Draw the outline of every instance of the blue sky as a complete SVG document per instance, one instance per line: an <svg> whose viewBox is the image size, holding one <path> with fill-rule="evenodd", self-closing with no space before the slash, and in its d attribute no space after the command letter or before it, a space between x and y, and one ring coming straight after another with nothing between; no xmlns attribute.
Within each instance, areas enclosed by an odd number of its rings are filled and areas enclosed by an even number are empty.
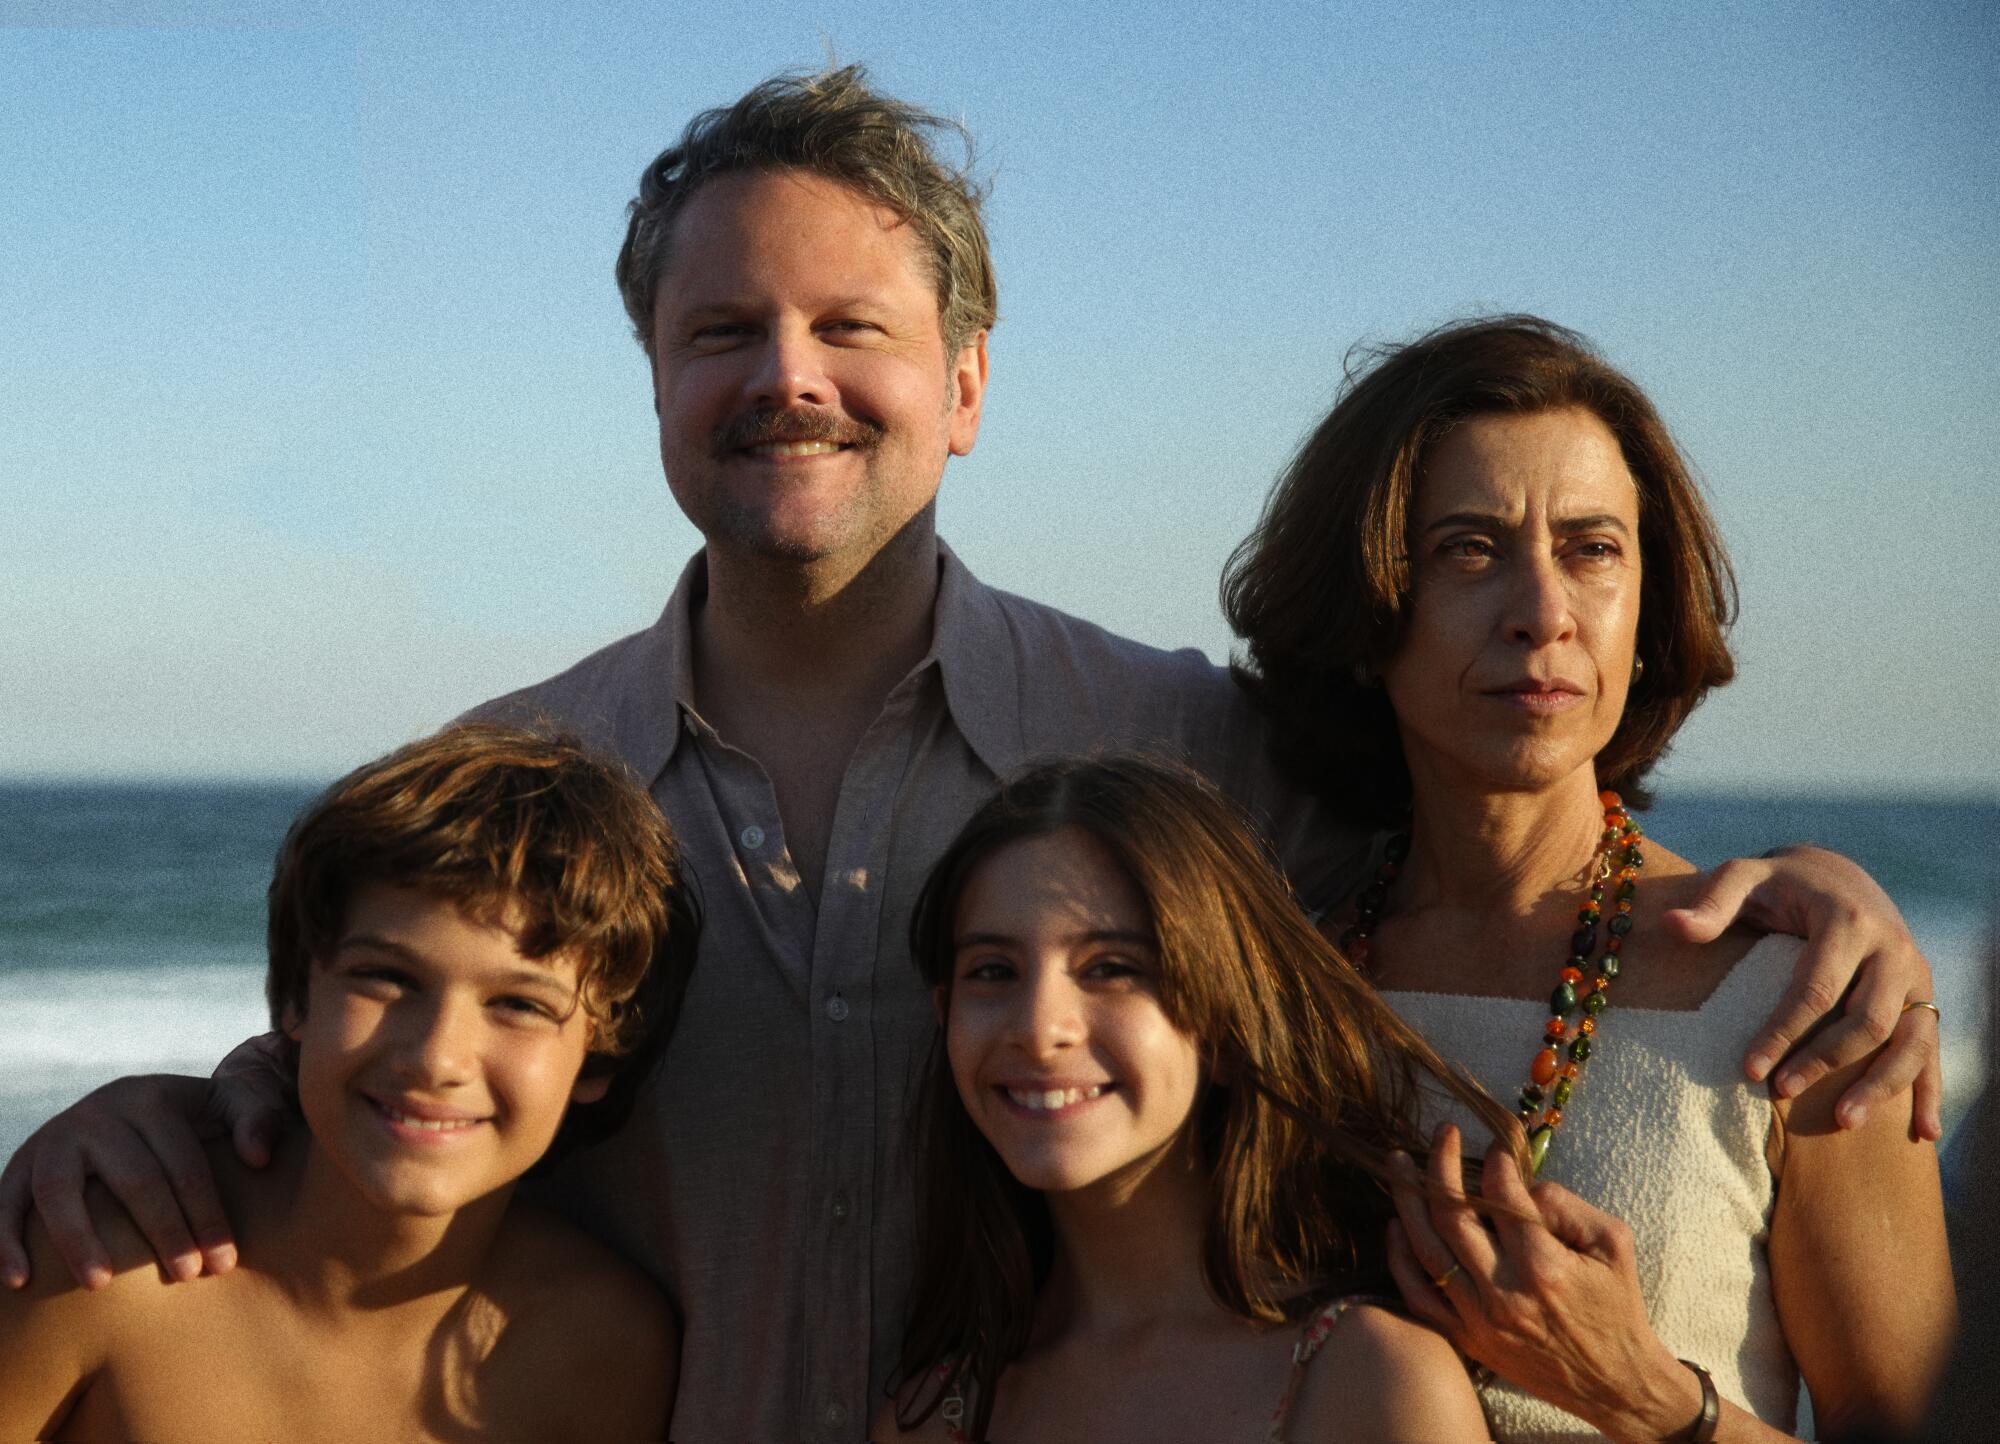
<svg viewBox="0 0 2000 1444"><path fill-rule="evenodd" d="M1663 775L1670 785L2000 794L2000 594L1993 585L2000 411L2000 23L1990 6L1392 5L913 7L744 3L446 7L128 3L0 5L0 774L78 776L325 776L652 620L696 539L659 479L645 369L609 277L636 173L694 111L833 49L898 94L964 120L978 138L1003 301L979 450L946 472L941 528L982 575L1152 642L1227 652L1214 579L1287 453L1332 398L1347 349L1477 310L1533 309L1588 333L1650 389L1709 485L1742 577L1741 680L1699 712Z"/></svg>

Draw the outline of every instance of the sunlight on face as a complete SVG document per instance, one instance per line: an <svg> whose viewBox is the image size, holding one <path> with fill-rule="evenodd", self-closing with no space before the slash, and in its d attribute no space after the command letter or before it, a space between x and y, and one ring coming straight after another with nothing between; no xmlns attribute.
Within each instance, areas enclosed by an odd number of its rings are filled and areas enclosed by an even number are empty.
<svg viewBox="0 0 2000 1444"><path fill-rule="evenodd" d="M1415 781L1510 790L1546 788L1588 766L1617 729L1631 681L1641 590L1637 488L1612 432L1594 413L1568 408L1519 415L1487 414L1465 421L1430 450L1413 500L1409 527L1412 591L1405 635L1383 675Z"/></svg>
<svg viewBox="0 0 2000 1444"><path fill-rule="evenodd" d="M946 1043L953 1076L969 1114L1021 1183L1043 1190L1076 1190L1145 1173L1165 1154L1186 1125L1201 1081L1197 1043L1174 1026L1160 1005L1158 950L1144 898L1108 848L1087 831L1075 827L1010 843L979 864L960 897Z"/></svg>

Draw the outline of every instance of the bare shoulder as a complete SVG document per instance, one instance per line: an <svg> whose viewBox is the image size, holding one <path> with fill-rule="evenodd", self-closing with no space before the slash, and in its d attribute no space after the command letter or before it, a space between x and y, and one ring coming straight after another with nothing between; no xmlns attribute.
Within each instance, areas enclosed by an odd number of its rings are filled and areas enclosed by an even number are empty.
<svg viewBox="0 0 2000 1444"><path fill-rule="evenodd" d="M150 1249L114 1198L93 1183L86 1192L86 1203L99 1238L106 1244L113 1269L111 1281L93 1290L76 1283L38 1216L30 1214L26 1236L32 1271L29 1284L19 1291L0 1287L0 1438L51 1438L119 1347L121 1338L159 1338L163 1331L157 1326L172 1305L174 1289L161 1279Z"/></svg>
<svg viewBox="0 0 2000 1444"><path fill-rule="evenodd" d="M557 1403L576 1438L649 1439L664 1437L678 1374L680 1327L668 1301L648 1274L552 1213L518 1203L509 1209L481 1288L506 1317L505 1355L509 1389L533 1394L541 1404Z"/></svg>
<svg viewBox="0 0 2000 1444"><path fill-rule="evenodd" d="M1450 1343L1428 1326L1387 1308L1363 1304L1344 1311L1311 1361L1284 1432L1289 1444L1318 1444L1322 1441L1367 1439L1377 1441L1487 1440L1488 1428L1464 1363Z"/></svg>

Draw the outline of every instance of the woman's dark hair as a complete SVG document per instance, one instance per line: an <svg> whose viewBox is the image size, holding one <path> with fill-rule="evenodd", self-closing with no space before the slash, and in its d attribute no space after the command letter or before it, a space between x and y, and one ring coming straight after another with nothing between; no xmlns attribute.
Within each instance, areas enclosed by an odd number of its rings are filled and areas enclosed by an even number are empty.
<svg viewBox="0 0 2000 1444"><path fill-rule="evenodd" d="M1636 655L1644 663L1617 729L1597 759L1599 782L1641 808L1651 800L1641 781L1704 695L1735 675L1725 635L1736 611L1735 582L1722 540L1682 454L1646 395L1575 332L1530 315L1453 322L1407 344L1369 350L1348 371L1342 394L1281 475L1254 530L1232 555L1222 578L1223 610L1248 649L1235 674L1270 719L1278 762L1301 784L1363 822L1393 824L1409 806L1410 782L1394 716L1384 692L1369 680L1398 649L1410 599L1409 517L1427 457L1441 439L1470 417L1580 407L1610 429L1637 484L1642 584Z"/></svg>
<svg viewBox="0 0 2000 1444"><path fill-rule="evenodd" d="M1401 1021L1311 924L1238 811L1209 784L1179 767L1129 756L1042 763L1012 778L971 818L927 877L912 919L913 956L949 1027L960 900L977 869L1009 844L1078 827L1107 847L1145 899L1157 947L1160 1003L1170 1021L1198 1044L1205 1077L1192 1126L1212 1183L1201 1259L1207 1286L1223 1308L1269 1324L1300 1316L1334 1293L1387 1284L1383 1234L1393 1210L1384 1185L1389 1151L1425 1152L1416 1121L1419 1083L1428 1083L1463 1100L1495 1133L1518 1144L1519 1128L1497 1104ZM899 1424L915 1428L955 1389L971 1396L970 1437L984 1437L997 1380L1028 1340L1035 1298L1053 1263L1053 1231L1043 1195L1019 1183L969 1117L952 1079L942 1034L933 1044L919 1122L917 1263L911 1316L896 1379Z"/></svg>

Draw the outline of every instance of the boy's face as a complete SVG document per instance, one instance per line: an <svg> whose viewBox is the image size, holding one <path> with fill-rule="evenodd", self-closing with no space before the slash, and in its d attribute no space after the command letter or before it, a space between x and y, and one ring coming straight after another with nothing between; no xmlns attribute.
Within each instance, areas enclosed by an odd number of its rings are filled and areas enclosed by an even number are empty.
<svg viewBox="0 0 2000 1444"><path fill-rule="evenodd" d="M588 1102L602 1095L606 1079L578 1080L590 1040L589 1018L578 1000L575 962L568 957L524 958L512 930L471 918L452 902L409 888L370 883L349 901L343 936L332 954L310 972L306 1017L285 1030L299 1045L299 1101L317 1144L370 1203L384 1211L433 1215L450 1212L520 1177L547 1149L572 1099Z"/></svg>

